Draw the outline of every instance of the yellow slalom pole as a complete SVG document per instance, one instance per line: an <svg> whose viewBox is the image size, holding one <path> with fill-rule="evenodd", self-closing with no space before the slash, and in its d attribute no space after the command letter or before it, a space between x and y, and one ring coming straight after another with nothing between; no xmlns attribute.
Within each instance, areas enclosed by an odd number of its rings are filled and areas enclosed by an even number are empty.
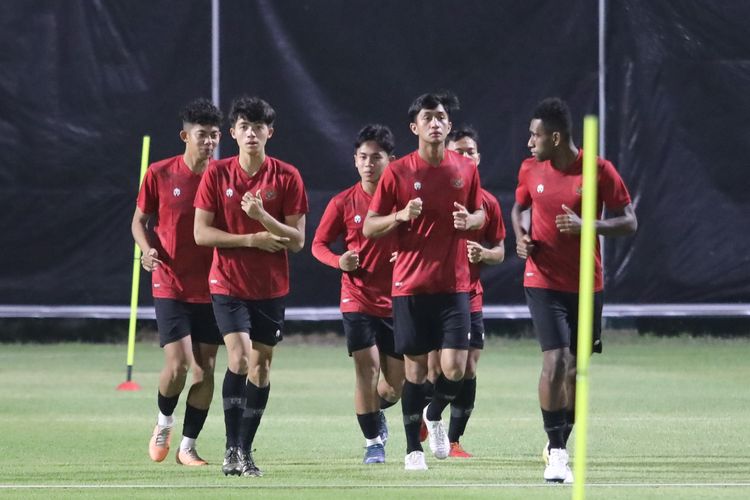
<svg viewBox="0 0 750 500"><path fill-rule="evenodd" d="M140 263L141 251L136 243L134 246L134 255L132 273L132 280L128 337L127 366L126 381L118 386L117 389L129 391L140 390L140 386L136 382L132 381L132 370L134 362L135 341L140 279L140 273L141 267ZM140 174L139 181L139 188L142 183L148 166L148 161L150 145L150 136L146 135L143 139Z"/></svg>
<svg viewBox="0 0 750 500"><path fill-rule="evenodd" d="M587 457L587 434L589 394L589 367L592 348L592 336L594 305L594 257L596 238L597 165L598 117L589 115L584 118L582 204L582 224L580 242L580 268L577 355L576 397L575 402L576 428L573 500L583 500L585 496L585 488Z"/></svg>

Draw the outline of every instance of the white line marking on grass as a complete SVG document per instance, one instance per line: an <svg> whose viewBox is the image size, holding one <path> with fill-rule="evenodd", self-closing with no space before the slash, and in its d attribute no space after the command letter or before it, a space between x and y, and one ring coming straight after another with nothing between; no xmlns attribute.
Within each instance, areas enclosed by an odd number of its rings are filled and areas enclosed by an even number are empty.
<svg viewBox="0 0 750 500"><path fill-rule="evenodd" d="M247 488L247 483L238 483L234 484L213 484L195 485L177 484L173 485L153 484L120 485L86 484L61 484L57 485L39 484L14 485L10 484L0 484L0 490L27 489L53 490L58 489L194 489L223 488ZM423 489L444 488L478 488L482 489L501 488L505 489L516 488L565 488L565 485L538 483L470 483L448 484L409 484L368 485L368 488L383 489L419 488ZM750 488L750 483L588 483L586 487L601 488ZM357 489L362 485L352 484L344 484L292 485L276 484L264 485L253 481L253 488L268 489L296 489L303 490L322 489L326 490L347 489Z"/></svg>

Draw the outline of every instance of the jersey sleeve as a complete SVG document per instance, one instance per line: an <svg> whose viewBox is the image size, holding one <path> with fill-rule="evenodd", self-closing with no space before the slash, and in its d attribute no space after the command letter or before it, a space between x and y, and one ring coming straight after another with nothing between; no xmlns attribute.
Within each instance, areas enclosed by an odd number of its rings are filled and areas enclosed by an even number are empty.
<svg viewBox="0 0 750 500"><path fill-rule="evenodd" d="M470 185L470 188L468 194L466 207L469 212L473 212L480 209L483 209L482 189L480 183L478 170L473 163ZM485 221L486 219L486 213L485 215Z"/></svg>
<svg viewBox="0 0 750 500"><path fill-rule="evenodd" d="M603 202L608 210L618 211L632 202L628 191L622 179L611 162L604 161L599 174L599 197Z"/></svg>
<svg viewBox="0 0 750 500"><path fill-rule="evenodd" d="M194 201L194 207L213 213L218 213L217 196L217 169L209 167L202 177Z"/></svg>
<svg viewBox="0 0 750 500"><path fill-rule="evenodd" d="M297 169L293 169L288 179L284 196L283 205L282 209L284 216L289 216L305 214L309 212L308 201L301 175Z"/></svg>
<svg viewBox="0 0 750 500"><path fill-rule="evenodd" d="M137 199L137 207L145 214L153 214L157 212L159 204L158 193L158 188L156 178L153 172L152 168L148 168L143 180Z"/></svg>
<svg viewBox="0 0 750 500"><path fill-rule="evenodd" d="M345 231L345 227L343 221L343 208L335 196L328 204L315 233L311 248L312 253L315 258L324 264L337 269L339 268L339 256L330 250L330 245L334 243Z"/></svg>
<svg viewBox="0 0 750 500"><path fill-rule="evenodd" d="M488 194L488 198L485 203L486 217L487 222L484 228L483 240L496 247L501 241L505 239L506 232L499 203L495 197Z"/></svg>
<svg viewBox="0 0 750 500"><path fill-rule="evenodd" d="M369 206L369 211L381 215L387 215L391 213L396 206L397 194L397 187L396 180L390 164L384 171L379 182L374 195Z"/></svg>
<svg viewBox="0 0 750 500"><path fill-rule="evenodd" d="M532 199L530 194L528 190L528 186L526 180L527 170L522 163L518 176L518 182L515 193L515 200L518 205L525 207L529 207L532 203Z"/></svg>

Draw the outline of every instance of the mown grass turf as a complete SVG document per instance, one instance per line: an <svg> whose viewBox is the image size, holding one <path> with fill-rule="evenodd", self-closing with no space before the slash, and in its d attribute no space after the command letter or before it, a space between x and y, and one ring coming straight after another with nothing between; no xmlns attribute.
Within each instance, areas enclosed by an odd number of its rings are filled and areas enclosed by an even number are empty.
<svg viewBox="0 0 750 500"><path fill-rule="evenodd" d="M115 392L116 385L124 380L125 345L0 345L0 498L238 498L257 493L262 498L570 498L570 487L541 485L542 466L540 452L545 441L536 395L540 356L534 340L490 340L480 362L476 408L462 442L475 459L438 461L428 455L429 472L403 471L404 439L399 406L387 410L391 431L385 466L362 466L363 443L352 408L353 369L342 339L336 346L287 340L279 346L273 363L271 399L255 443L255 460L265 472L264 478L224 478L219 469L224 446L220 391L225 365L224 351L220 351L214 404L199 442L199 451L212 465L195 470L175 465L173 452L163 464L148 460L147 444L156 416L156 382L162 359L159 347L145 342L137 346L134 379L143 386L142 392ZM587 497L591 498L750 498L750 414L750 341L608 336L604 355L594 357L591 372L591 411ZM177 448L184 409L184 396L175 412L179 423L172 447Z"/></svg>

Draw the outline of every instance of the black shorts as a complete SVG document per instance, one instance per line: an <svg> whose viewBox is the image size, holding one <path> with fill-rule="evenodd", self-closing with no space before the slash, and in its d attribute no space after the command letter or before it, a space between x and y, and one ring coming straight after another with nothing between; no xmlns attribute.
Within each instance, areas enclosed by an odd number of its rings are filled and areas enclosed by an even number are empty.
<svg viewBox="0 0 750 500"><path fill-rule="evenodd" d="M346 312L342 314L343 318L343 323L347 344L347 348L350 355L354 352L362 349L366 349L376 345L380 353L399 359L403 359L402 355L396 353L394 343L393 322L391 318L379 317L363 313L355 312Z"/></svg>
<svg viewBox="0 0 750 500"><path fill-rule="evenodd" d="M283 339L283 330L285 310L285 302L284 297L256 300L245 300L225 295L212 294L213 307L219 329L222 335L240 332L248 333L251 340L270 346L274 346Z"/></svg>
<svg viewBox="0 0 750 500"><path fill-rule="evenodd" d="M396 352L411 355L421 355L437 349L447 348L452 349L469 349L471 322L468 293L451 293L449 294L427 294L393 297L394 332Z"/></svg>
<svg viewBox="0 0 750 500"><path fill-rule="evenodd" d="M224 342L218 330L211 305L207 303L191 303L165 298L153 298L154 303L160 346L163 347L190 335L193 343L200 343L214 345L219 345Z"/></svg>
<svg viewBox="0 0 750 500"><path fill-rule="evenodd" d="M481 350L484 348L485 332L484 328L483 315L481 311L470 313L471 319L471 324L469 344L471 348Z"/></svg>
<svg viewBox="0 0 750 500"><path fill-rule="evenodd" d="M525 287L525 293L526 299L531 315L534 326L542 351L546 351L560 348L569 347L571 352L575 355L577 347L578 313L578 298L579 294L539 288L533 288ZM602 292L594 292L594 311L592 341L592 352L602 353L601 332L603 297Z"/></svg>

